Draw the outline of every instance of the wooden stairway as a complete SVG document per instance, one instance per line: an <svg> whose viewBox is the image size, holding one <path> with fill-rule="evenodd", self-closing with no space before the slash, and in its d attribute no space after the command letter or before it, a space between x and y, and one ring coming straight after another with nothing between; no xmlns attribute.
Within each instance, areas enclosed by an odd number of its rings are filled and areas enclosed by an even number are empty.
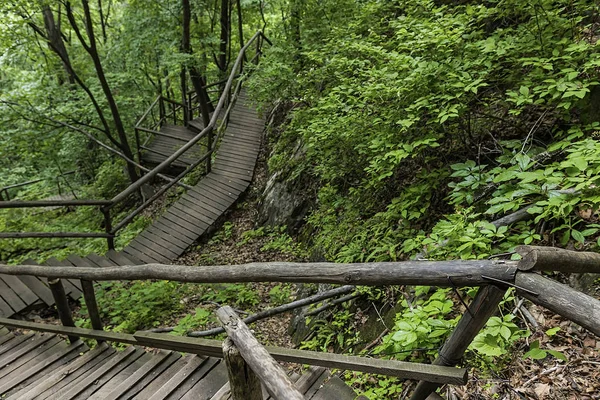
<svg viewBox="0 0 600 400"><path fill-rule="evenodd" d="M65 400L85 399L102 400L122 400L126 399L147 400L177 399L186 400L224 400L229 398L226 367L221 359L163 350L148 350L132 345L119 352L104 342L91 350L81 341L69 344L56 335L36 333L20 334L0 327L0 394L3 399L18 400L58 399ZM320 367L312 367L301 376L295 375L290 376L298 389L305 395L305 399L322 400L345 399L355 399L355 393L337 377ZM269 395L263 389L263 399L270 399Z"/></svg>
<svg viewBox="0 0 600 400"><path fill-rule="evenodd" d="M101 267L120 265L136 265L150 263L168 263L178 258L192 244L213 225L250 185L260 146L264 124L242 90L232 110L229 124L224 134L212 165L212 171L201 179L199 183L187 192L146 229L135 238L120 252L110 251L104 256L91 254L83 258L73 255L64 260L50 259L43 265ZM55 303L45 279L26 276L9 276L0 274L0 316L9 317L37 306L49 306ZM68 296L74 300L79 299L82 293L81 283L76 280L62 280ZM25 260L22 264L35 265L34 260Z"/></svg>

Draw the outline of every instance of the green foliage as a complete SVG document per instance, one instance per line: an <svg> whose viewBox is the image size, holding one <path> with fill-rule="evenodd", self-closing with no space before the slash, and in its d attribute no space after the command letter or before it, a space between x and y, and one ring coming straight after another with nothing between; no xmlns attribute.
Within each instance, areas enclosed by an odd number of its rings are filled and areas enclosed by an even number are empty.
<svg viewBox="0 0 600 400"><path fill-rule="evenodd" d="M401 360L411 359L419 362L434 357L438 349L455 326L459 317L451 317L454 305L452 301L447 298L450 289L438 289L426 300L421 299L410 305L404 299L402 303L404 310L396 315L394 326L389 334L382 339L382 344L375 349L376 353L392 356L396 359Z"/></svg>
<svg viewBox="0 0 600 400"><path fill-rule="evenodd" d="M99 309L109 328L117 332L133 333L138 330L152 328L158 326L164 316L172 316L183 309L183 305L179 300L191 289L177 282L163 281L150 282L146 281L139 281L132 283L118 282L102 283L96 286L96 295ZM90 327L89 320L79 320L78 326ZM81 316L85 318L88 314L82 302Z"/></svg>
<svg viewBox="0 0 600 400"><path fill-rule="evenodd" d="M177 324L171 334L182 336L186 335L189 331L199 330L199 328L207 325L207 324L216 322L216 318L212 312L204 308L199 307L195 309L195 314L189 314L179 320Z"/></svg>
<svg viewBox="0 0 600 400"><path fill-rule="evenodd" d="M220 285L211 285L206 287L202 295L203 299L225 305L229 305L234 304L238 306L252 306L256 305L261 301L257 293L250 284L222 284Z"/></svg>
<svg viewBox="0 0 600 400"><path fill-rule="evenodd" d="M272 288L269 292L269 297L271 301L274 305L282 305L290 302L292 297L292 290L291 285L287 284L278 284Z"/></svg>
<svg viewBox="0 0 600 400"><path fill-rule="evenodd" d="M530 349L522 356L525 358L530 358L536 360L540 360L544 359L549 355L553 356L559 360L566 362L567 360L566 356L562 353L558 351L550 349L541 349L540 346L539 339L530 344Z"/></svg>

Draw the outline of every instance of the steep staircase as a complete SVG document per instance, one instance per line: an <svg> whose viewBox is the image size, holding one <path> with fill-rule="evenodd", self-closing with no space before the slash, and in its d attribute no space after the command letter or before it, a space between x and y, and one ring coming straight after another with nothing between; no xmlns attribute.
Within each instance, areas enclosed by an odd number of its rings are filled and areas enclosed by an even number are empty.
<svg viewBox="0 0 600 400"><path fill-rule="evenodd" d="M250 185L260 146L264 123L242 90L238 99L232 110L228 126L221 140L217 154L213 162L211 172L202 178L199 183L186 192L146 229L135 238L120 252L110 251L104 256L93 254L83 257L72 255L65 260L49 259L43 264L53 266L70 266L99 267L156 263L168 263L178 258L224 214ZM9 317L38 306L50 306L54 304L54 300L46 280L42 278L23 276L16 277L0 274L0 316ZM70 299L77 300L82 296L81 282L75 280L62 280L65 290ZM36 265L34 260L25 260L23 264ZM201 126L193 128L183 128L198 130Z"/></svg>

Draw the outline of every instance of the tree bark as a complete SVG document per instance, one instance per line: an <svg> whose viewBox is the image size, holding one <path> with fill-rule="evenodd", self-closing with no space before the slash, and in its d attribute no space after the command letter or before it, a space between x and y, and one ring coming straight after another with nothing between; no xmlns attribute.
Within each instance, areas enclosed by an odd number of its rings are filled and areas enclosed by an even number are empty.
<svg viewBox="0 0 600 400"><path fill-rule="evenodd" d="M63 41L60 31L60 29L56 24L53 13L49 6L45 5L42 9L45 29L46 29L47 39L49 43L49 48L59 54L60 59L66 74L69 83L74 85L75 80L70 71L70 59ZM61 75L59 77L59 83L63 84Z"/></svg>
<svg viewBox="0 0 600 400"><path fill-rule="evenodd" d="M128 141L124 126L121 118L119 110L105 75L97 48L97 44L94 31L93 22L89 5L88 0L82 0L82 4L84 12L85 27L89 43L86 42L76 21L70 2L66 2L67 17L73 29L81 44L92 59L96 73L98 79L108 104L119 140L119 149L129 158L133 160L134 156ZM139 177L135 167L127 162L127 172L132 183L136 181Z"/></svg>
<svg viewBox="0 0 600 400"><path fill-rule="evenodd" d="M221 78L226 77L227 67L228 67L227 52L229 41L230 22L229 17L229 0L221 0L220 17L220 38L219 55L219 59L218 66L222 74Z"/></svg>

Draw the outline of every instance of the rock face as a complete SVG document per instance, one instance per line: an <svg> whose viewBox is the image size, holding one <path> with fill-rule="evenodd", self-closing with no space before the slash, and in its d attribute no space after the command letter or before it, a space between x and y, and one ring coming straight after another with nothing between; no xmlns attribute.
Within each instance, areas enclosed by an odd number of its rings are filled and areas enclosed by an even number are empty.
<svg viewBox="0 0 600 400"><path fill-rule="evenodd" d="M308 210L309 206L307 199L294 186L293 182L280 180L280 174L276 173L269 178L264 191L259 211L259 223L268 226L279 226L286 225L291 231L297 231L301 226Z"/></svg>

